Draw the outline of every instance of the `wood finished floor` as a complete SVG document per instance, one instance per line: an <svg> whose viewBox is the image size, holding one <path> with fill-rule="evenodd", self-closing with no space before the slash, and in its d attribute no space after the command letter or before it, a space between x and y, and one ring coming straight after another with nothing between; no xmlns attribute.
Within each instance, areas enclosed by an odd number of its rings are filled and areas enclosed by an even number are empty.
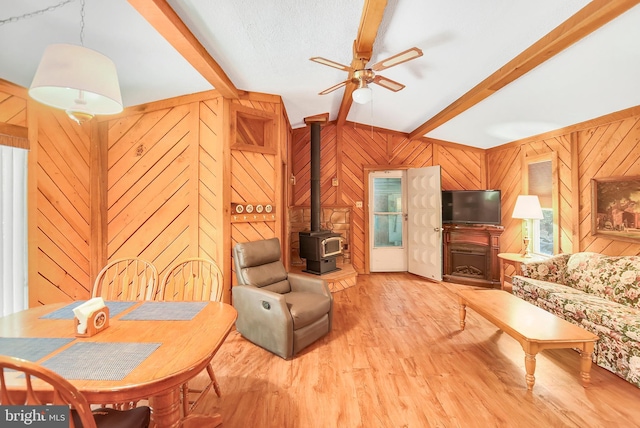
<svg viewBox="0 0 640 428"><path fill-rule="evenodd" d="M360 275L355 286L334 294L334 314L333 331L288 362L252 344L233 330L214 359L213 364L223 395L219 398L211 391L193 413L222 413L224 428L267 427L347 427L640 427L640 390L607 371L594 365L591 372L592 384L587 390L579 382L579 355L573 350L548 350L538 354L534 392L527 392L524 376L524 353L517 342L471 310L467 310L467 328L460 332L456 289L461 285L429 282L408 273Z"/></svg>

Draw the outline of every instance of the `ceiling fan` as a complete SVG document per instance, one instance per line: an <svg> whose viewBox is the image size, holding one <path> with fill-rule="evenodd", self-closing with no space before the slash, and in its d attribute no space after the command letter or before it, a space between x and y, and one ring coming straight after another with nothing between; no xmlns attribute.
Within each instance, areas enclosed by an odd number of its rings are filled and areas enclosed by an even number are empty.
<svg viewBox="0 0 640 428"><path fill-rule="evenodd" d="M356 69L350 66L345 65L320 57L313 57L309 60L325 65L349 72L349 79L346 80L320 92L319 95L324 95L332 92L351 82L357 84L357 89L353 91L352 96L354 102L362 104L365 104L371 100L371 91L367 84L374 83L395 92L399 91L405 87L405 85L376 74L377 72L422 56L423 52L418 47L413 47L376 63L369 68Z"/></svg>

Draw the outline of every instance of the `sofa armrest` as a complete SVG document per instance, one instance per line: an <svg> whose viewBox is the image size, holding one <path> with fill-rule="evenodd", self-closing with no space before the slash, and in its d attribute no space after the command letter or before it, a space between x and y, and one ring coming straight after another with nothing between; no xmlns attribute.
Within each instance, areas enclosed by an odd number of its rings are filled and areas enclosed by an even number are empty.
<svg viewBox="0 0 640 428"><path fill-rule="evenodd" d="M559 254L542 261L530 262L526 262L521 264L522 276L534 279L557 283L561 284L565 284L566 280L566 267L570 254Z"/></svg>
<svg viewBox="0 0 640 428"><path fill-rule="evenodd" d="M232 288L233 305L237 312L236 329L245 337L255 343L286 359L293 353L293 321L283 295L253 286L237 285Z"/></svg>

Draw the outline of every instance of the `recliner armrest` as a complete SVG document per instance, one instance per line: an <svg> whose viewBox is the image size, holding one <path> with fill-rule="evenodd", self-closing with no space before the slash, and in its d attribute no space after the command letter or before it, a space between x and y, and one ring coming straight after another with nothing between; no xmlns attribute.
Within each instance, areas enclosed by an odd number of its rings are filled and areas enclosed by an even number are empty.
<svg viewBox="0 0 640 428"><path fill-rule="evenodd" d="M288 273L288 280L291 287L291 291L300 292L307 292L326 295L327 296L331 296L331 295L327 282L320 278L316 278L305 275L293 273Z"/></svg>
<svg viewBox="0 0 640 428"><path fill-rule="evenodd" d="M307 292L325 295L330 298L329 323L329 332L332 328L333 308L333 296L326 281L320 278L316 278L305 275L293 273L288 273L288 280L291 287L291 291L298 292Z"/></svg>

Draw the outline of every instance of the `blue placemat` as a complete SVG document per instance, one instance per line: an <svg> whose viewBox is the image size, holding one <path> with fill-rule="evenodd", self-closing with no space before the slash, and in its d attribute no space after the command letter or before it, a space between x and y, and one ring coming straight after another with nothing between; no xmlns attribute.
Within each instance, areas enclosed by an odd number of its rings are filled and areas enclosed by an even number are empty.
<svg viewBox="0 0 640 428"><path fill-rule="evenodd" d="M67 379L86 380L109 380L118 381L124 378L159 347L162 343L133 343L117 342L113 343L91 342L78 342L43 362L42 365L54 371Z"/></svg>
<svg viewBox="0 0 640 428"><path fill-rule="evenodd" d="M76 301L72 303L48 314L42 316L39 318L48 319L73 319L74 317L73 309L86 301ZM106 301L105 303L109 310L109 315L111 318L115 316L138 303L135 301Z"/></svg>
<svg viewBox="0 0 640 428"><path fill-rule="evenodd" d="M0 354L23 359L34 362L39 360L74 340L74 338L0 338Z"/></svg>
<svg viewBox="0 0 640 428"><path fill-rule="evenodd" d="M141 305L121 318L121 320L192 320L209 302L146 302Z"/></svg>

